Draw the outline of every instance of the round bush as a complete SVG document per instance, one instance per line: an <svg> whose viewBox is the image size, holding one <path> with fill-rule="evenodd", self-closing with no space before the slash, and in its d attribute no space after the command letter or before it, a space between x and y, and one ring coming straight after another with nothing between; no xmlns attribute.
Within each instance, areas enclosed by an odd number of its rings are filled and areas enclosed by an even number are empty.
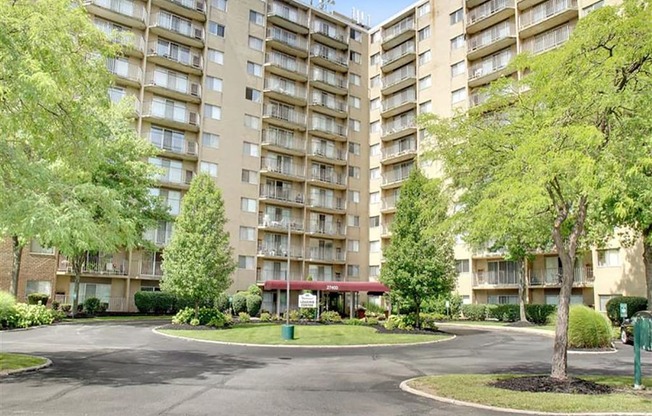
<svg viewBox="0 0 652 416"><path fill-rule="evenodd" d="M215 301L215 308L225 313L229 311L231 306L229 295L225 292L221 292Z"/></svg>
<svg viewBox="0 0 652 416"><path fill-rule="evenodd" d="M247 313L251 316L257 316L260 310L262 303L262 297L258 295L256 295L250 294L250 295L246 297L246 305Z"/></svg>
<svg viewBox="0 0 652 416"><path fill-rule="evenodd" d="M271 314L267 312L263 312L260 316L260 321L263 322L270 322L272 321L272 317Z"/></svg>
<svg viewBox="0 0 652 416"><path fill-rule="evenodd" d="M40 304L42 305L46 305L49 299L49 295L48 294L40 293L31 293L27 295L28 303L28 304L32 305L36 305Z"/></svg>
<svg viewBox="0 0 652 416"><path fill-rule="evenodd" d="M100 308L101 300L95 297L90 297L84 301L84 309L88 315L94 315Z"/></svg>
<svg viewBox="0 0 652 416"><path fill-rule="evenodd" d="M462 313L464 316L466 318L473 321L485 321L487 312L486 305L480 304L466 304L462 306Z"/></svg>
<svg viewBox="0 0 652 416"><path fill-rule="evenodd" d="M8 327L10 322L14 321L14 316L16 313L16 302L14 297L9 293L4 291L0 291L0 327Z"/></svg>
<svg viewBox="0 0 652 416"><path fill-rule="evenodd" d="M571 307L569 314L569 329L568 334L570 348L611 348L612 333L609 321L599 312L583 305L576 305Z"/></svg>
<svg viewBox="0 0 652 416"><path fill-rule="evenodd" d="M260 287L255 284L248 286L247 292L252 295L262 296L263 291L262 290Z"/></svg>
<svg viewBox="0 0 652 416"><path fill-rule="evenodd" d="M239 322L242 323L249 323L251 320L251 318L249 314L245 312L240 312L238 316L239 318Z"/></svg>
<svg viewBox="0 0 652 416"><path fill-rule="evenodd" d="M342 320L341 316L335 311L326 311L321 314L320 318L320 322L325 323L332 323L341 322Z"/></svg>
<svg viewBox="0 0 652 416"><path fill-rule="evenodd" d="M239 292L235 294L234 293L232 300L232 304L233 310L235 314L239 314L241 312L246 312L247 309L246 300L248 293L249 292Z"/></svg>
<svg viewBox="0 0 652 416"><path fill-rule="evenodd" d="M625 296L618 296L609 300L606 305L607 315L614 325L620 325L623 319L620 315L620 304L623 303L627 304L627 318L629 318L635 313L642 310L646 310L647 306L647 300L645 297Z"/></svg>

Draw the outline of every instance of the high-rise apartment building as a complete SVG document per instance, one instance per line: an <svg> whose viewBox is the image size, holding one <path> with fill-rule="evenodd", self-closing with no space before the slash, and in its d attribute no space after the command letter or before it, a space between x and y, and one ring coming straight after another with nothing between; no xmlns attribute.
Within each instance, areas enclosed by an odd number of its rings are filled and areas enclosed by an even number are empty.
<svg viewBox="0 0 652 416"><path fill-rule="evenodd" d="M470 0L418 1L373 28L297 0L86 0L85 4L94 24L123 46L123 55L106 63L117 79L109 94L114 101L133 96L135 129L162 152L149 162L161 168L160 185L151 191L165 200L174 216L196 172L212 175L223 192L231 241L238 262L232 292L256 283L264 288L264 310L284 311L286 278L292 282L291 308L300 289L317 289L330 306L350 310L359 302L358 291L378 295L384 290L376 281L383 263L382 250L391 240L391 227L402 183L416 163L425 133L417 128L416 117L425 112L448 116L483 102L479 88L501 76L519 77L505 67L517 52L542 53L565 42L579 17L602 5L603 0ZM164 248L174 231L174 223L163 223L145 235L161 249L155 252L89 253L82 280L81 297L97 296L109 303L110 310L132 310L135 291L158 289ZM614 294L644 294L639 248L624 250L615 241L611 248L590 253L578 260L573 300L600 307ZM503 303L516 301L518 265L504 260L502 253L472 253L461 243L456 249L459 275L458 290L467 303ZM71 271L66 259L34 242L26 249L18 294L46 291L63 303L71 301ZM554 303L559 291L560 265L554 253L539 256L527 267L531 302ZM0 246L2 287L7 287L11 268L9 243ZM436 162L423 168L434 176L439 171ZM624 279L636 273L641 279Z"/></svg>

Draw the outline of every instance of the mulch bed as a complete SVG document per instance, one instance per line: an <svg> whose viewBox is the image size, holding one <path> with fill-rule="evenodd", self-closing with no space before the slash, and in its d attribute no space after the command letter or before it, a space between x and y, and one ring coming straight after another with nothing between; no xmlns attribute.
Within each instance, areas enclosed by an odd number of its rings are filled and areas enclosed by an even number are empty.
<svg viewBox="0 0 652 416"><path fill-rule="evenodd" d="M554 379L548 376L529 376L525 377L519 377L500 380L490 384L491 386L515 391L526 392L541 392L558 393L581 394L593 395L608 394L614 392L614 389L608 386L572 377L565 380L560 380Z"/></svg>

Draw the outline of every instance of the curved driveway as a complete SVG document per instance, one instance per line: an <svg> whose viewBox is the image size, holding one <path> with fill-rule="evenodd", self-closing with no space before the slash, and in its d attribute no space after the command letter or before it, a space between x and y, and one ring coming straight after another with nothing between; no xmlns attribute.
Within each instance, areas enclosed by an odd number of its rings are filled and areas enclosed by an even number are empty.
<svg viewBox="0 0 652 416"><path fill-rule="evenodd" d="M61 325L0 334L0 347L3 352L22 352L48 357L54 362L53 366L38 372L6 377L0 380L0 412L3 416L33 414L56 415L299 415L496 415L501 414L439 403L402 392L398 387L401 380L425 374L513 372L548 373L553 340L542 336L519 333L462 329L449 329L458 335L455 340L421 346L320 349L228 346L170 338L152 333L152 323ZM624 375L632 374L633 353L631 347L618 345L621 349L615 354L587 355L569 355L569 365L573 374L610 372ZM652 374L651 354L644 354L644 375Z"/></svg>

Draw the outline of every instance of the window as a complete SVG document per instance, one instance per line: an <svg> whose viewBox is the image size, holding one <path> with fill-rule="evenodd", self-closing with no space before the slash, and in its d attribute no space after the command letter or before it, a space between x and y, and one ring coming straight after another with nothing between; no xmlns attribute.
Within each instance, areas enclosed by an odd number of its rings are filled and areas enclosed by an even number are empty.
<svg viewBox="0 0 652 416"><path fill-rule="evenodd" d="M256 116L245 114L244 117L244 122L245 126L256 130L260 129L260 118Z"/></svg>
<svg viewBox="0 0 652 416"><path fill-rule="evenodd" d="M517 295L491 295L487 297L487 303L490 304L518 304L519 300Z"/></svg>
<svg viewBox="0 0 652 416"><path fill-rule="evenodd" d="M242 182L252 184L258 184L258 173L259 172L250 170L244 169L242 169L241 180Z"/></svg>
<svg viewBox="0 0 652 416"><path fill-rule="evenodd" d="M451 50L455 50L463 47L465 43L464 35L463 34L455 37L451 39Z"/></svg>
<svg viewBox="0 0 652 416"><path fill-rule="evenodd" d="M373 216L369 218L369 224L370 228L380 227L380 217L378 216Z"/></svg>
<svg viewBox="0 0 652 416"><path fill-rule="evenodd" d="M219 136L215 134L209 133L204 132L202 135L202 144L204 147L217 149L218 147L219 149Z"/></svg>
<svg viewBox="0 0 652 416"><path fill-rule="evenodd" d="M353 142L349 142L348 147L349 153L351 153L355 155L360 155L361 147L359 143Z"/></svg>
<svg viewBox="0 0 652 416"><path fill-rule="evenodd" d="M214 49L209 48L208 51L208 58L211 62L222 65L224 64L224 53L221 51Z"/></svg>
<svg viewBox="0 0 652 416"><path fill-rule="evenodd" d="M209 33L216 36L221 37L225 37L225 26L213 21L209 21Z"/></svg>
<svg viewBox="0 0 652 416"><path fill-rule="evenodd" d="M352 28L350 28L350 38L355 41L360 42L362 41L362 33L359 31Z"/></svg>
<svg viewBox="0 0 652 416"><path fill-rule="evenodd" d="M262 51L263 49L263 40L259 38L251 36L249 36L248 44L250 48L255 50Z"/></svg>
<svg viewBox="0 0 652 416"><path fill-rule="evenodd" d="M466 92L466 88L461 88L452 92L452 104L455 104L464 101L467 97Z"/></svg>
<svg viewBox="0 0 652 416"><path fill-rule="evenodd" d="M463 9L461 8L457 10L450 14L450 24L453 25L463 20Z"/></svg>
<svg viewBox="0 0 652 416"><path fill-rule="evenodd" d="M359 132L361 128L361 123L359 120L353 119L349 119L349 128L356 132Z"/></svg>
<svg viewBox="0 0 652 416"><path fill-rule="evenodd" d="M248 61L247 64L247 73L254 76L258 77L262 77L262 71L263 69L262 65L261 65Z"/></svg>
<svg viewBox="0 0 652 416"><path fill-rule="evenodd" d="M181 193L179 191L175 191L157 188L150 188L150 195L154 197L158 197L162 202L163 204L167 206L169 210L169 214L175 216L180 214Z"/></svg>
<svg viewBox="0 0 652 416"><path fill-rule="evenodd" d="M361 78L359 75L352 73L349 74L349 79L350 83L356 86L360 86L361 84Z"/></svg>
<svg viewBox="0 0 652 416"><path fill-rule="evenodd" d="M204 116L215 120L220 120L221 118L221 107L216 106L208 104L205 104L204 111Z"/></svg>
<svg viewBox="0 0 652 416"><path fill-rule="evenodd" d="M376 43L380 42L381 38L381 34L380 31L377 31L371 34L371 43Z"/></svg>
<svg viewBox="0 0 652 416"><path fill-rule="evenodd" d="M347 226L354 227L359 227L360 223L360 217L357 215L348 215L347 218Z"/></svg>
<svg viewBox="0 0 652 416"><path fill-rule="evenodd" d="M432 112L432 103L430 100L426 102L420 104L419 109L420 113L428 113Z"/></svg>
<svg viewBox="0 0 652 416"><path fill-rule="evenodd" d="M35 239L30 240L30 253L35 254L46 254L50 255L54 254L54 248L44 247Z"/></svg>
<svg viewBox="0 0 652 416"><path fill-rule="evenodd" d="M583 16L585 16L589 14L591 12L600 8L604 6L604 0L601 0L588 6L583 8L582 10L583 12Z"/></svg>
<svg viewBox="0 0 652 416"><path fill-rule="evenodd" d="M361 64L361 59L362 55L359 53L354 51L350 51L350 59L351 61L359 64L360 62Z"/></svg>
<svg viewBox="0 0 652 416"><path fill-rule="evenodd" d="M428 50L420 54L419 55L419 64L420 66L425 64L431 61L432 55L430 50Z"/></svg>
<svg viewBox="0 0 652 416"><path fill-rule="evenodd" d="M359 265L348 265L347 268L347 275L350 277L358 277L360 274L360 270Z"/></svg>
<svg viewBox="0 0 652 416"><path fill-rule="evenodd" d="M456 260L456 270L458 274L467 273L469 273L470 269L470 263L468 259L464 260Z"/></svg>
<svg viewBox="0 0 652 416"><path fill-rule="evenodd" d="M376 253L380 252L381 247L380 242L380 240L373 240L375 241L370 241L370 253Z"/></svg>
<svg viewBox="0 0 652 416"><path fill-rule="evenodd" d="M361 108L361 99L358 97L353 96L349 96L350 105L354 108L359 109Z"/></svg>
<svg viewBox="0 0 652 416"><path fill-rule="evenodd" d="M451 76L454 77L464 74L466 71L466 65L465 61L460 61L450 66L452 67L451 68Z"/></svg>
<svg viewBox="0 0 652 416"><path fill-rule="evenodd" d="M216 8L221 11L227 11L227 0L212 0L212 6Z"/></svg>
<svg viewBox="0 0 652 416"><path fill-rule="evenodd" d="M348 245L347 250L350 252L359 252L360 242L359 240L348 240L347 247Z"/></svg>
<svg viewBox="0 0 652 416"><path fill-rule="evenodd" d="M201 161L200 166L200 171L204 173L208 173L211 177L217 177L218 165L214 163L203 161Z"/></svg>
<svg viewBox="0 0 652 416"><path fill-rule="evenodd" d="M419 36L419 41L422 41L426 39L430 38L431 34L431 28L429 25L419 30L418 34Z"/></svg>
<svg viewBox="0 0 652 416"><path fill-rule="evenodd" d="M380 156L381 154L381 147L379 143L377 143L370 146L370 156Z"/></svg>
<svg viewBox="0 0 652 416"><path fill-rule="evenodd" d="M431 11L430 3L428 2L418 7L417 12L417 16L420 17L421 17L427 14Z"/></svg>
<svg viewBox="0 0 652 416"><path fill-rule="evenodd" d="M262 26L264 25L264 15L260 13L253 10L250 10L249 17L249 21L254 24Z"/></svg>
<svg viewBox="0 0 652 416"><path fill-rule="evenodd" d="M239 231L239 237L241 241L254 241L255 239L255 228L252 227L240 226Z"/></svg>
<svg viewBox="0 0 652 416"><path fill-rule="evenodd" d="M257 200L243 197L241 199L241 209L244 213L245 212L255 213L257 209L256 204Z"/></svg>
<svg viewBox="0 0 652 416"><path fill-rule="evenodd" d="M370 193L370 204L376 204L380 203L380 192L374 192Z"/></svg>
<svg viewBox="0 0 652 416"><path fill-rule="evenodd" d="M615 267L620 266L620 249L606 249L604 250L598 250L598 267Z"/></svg>
<svg viewBox="0 0 652 416"><path fill-rule="evenodd" d="M381 99L378 97L373 99L370 102L370 109L373 110L380 109Z"/></svg>
<svg viewBox="0 0 652 416"><path fill-rule="evenodd" d="M427 75L429 76L424 77L419 80L419 89L422 90L429 88L432 86L432 79L431 75Z"/></svg>
<svg viewBox="0 0 652 416"><path fill-rule="evenodd" d="M33 293L51 294L52 284L50 281L28 280L26 283L26 295Z"/></svg>
<svg viewBox="0 0 652 416"><path fill-rule="evenodd" d="M610 294L608 295L598 295L599 299L599 307L601 312L606 312L606 306L607 302L613 298L621 296L620 294Z"/></svg>
<svg viewBox="0 0 652 416"><path fill-rule="evenodd" d="M260 103L262 100L262 95L261 91L248 87L246 87L245 94L245 99L246 99L253 102Z"/></svg>
<svg viewBox="0 0 652 416"><path fill-rule="evenodd" d="M375 121L370 124L370 133L380 133L381 131L381 126L380 121Z"/></svg>
<svg viewBox="0 0 652 416"><path fill-rule="evenodd" d="M376 265L370 265L369 268L369 276L372 277L378 277L380 274L380 266Z"/></svg>
<svg viewBox="0 0 652 416"><path fill-rule="evenodd" d="M370 179L381 179L380 168L376 167L377 168L371 168L370 171Z"/></svg>
<svg viewBox="0 0 652 416"><path fill-rule="evenodd" d="M221 78L211 77L213 76L208 76L207 75L205 84L207 89L218 92L222 92L223 85L223 81Z"/></svg>
<svg viewBox="0 0 652 416"><path fill-rule="evenodd" d="M348 169L348 175L349 177L359 179L360 177L360 168L355 166L349 166Z"/></svg>
<svg viewBox="0 0 652 416"><path fill-rule="evenodd" d="M381 79L380 75L376 75L370 79L370 87L377 87L381 85Z"/></svg>
<svg viewBox="0 0 652 416"><path fill-rule="evenodd" d="M259 147L257 144L249 142L244 142L243 145L243 154L247 156L258 157L259 157Z"/></svg>
<svg viewBox="0 0 652 416"><path fill-rule="evenodd" d="M381 61L381 57L380 53L376 53L370 57L370 65L379 65Z"/></svg>
<svg viewBox="0 0 652 416"><path fill-rule="evenodd" d="M349 190L348 193L348 198L349 202L355 203L359 203L360 201L360 192L358 191Z"/></svg>
<svg viewBox="0 0 652 416"><path fill-rule="evenodd" d="M254 257L252 256L244 256L240 255L239 257L238 255L238 268L243 269L249 270L253 270L255 266L254 265Z"/></svg>

